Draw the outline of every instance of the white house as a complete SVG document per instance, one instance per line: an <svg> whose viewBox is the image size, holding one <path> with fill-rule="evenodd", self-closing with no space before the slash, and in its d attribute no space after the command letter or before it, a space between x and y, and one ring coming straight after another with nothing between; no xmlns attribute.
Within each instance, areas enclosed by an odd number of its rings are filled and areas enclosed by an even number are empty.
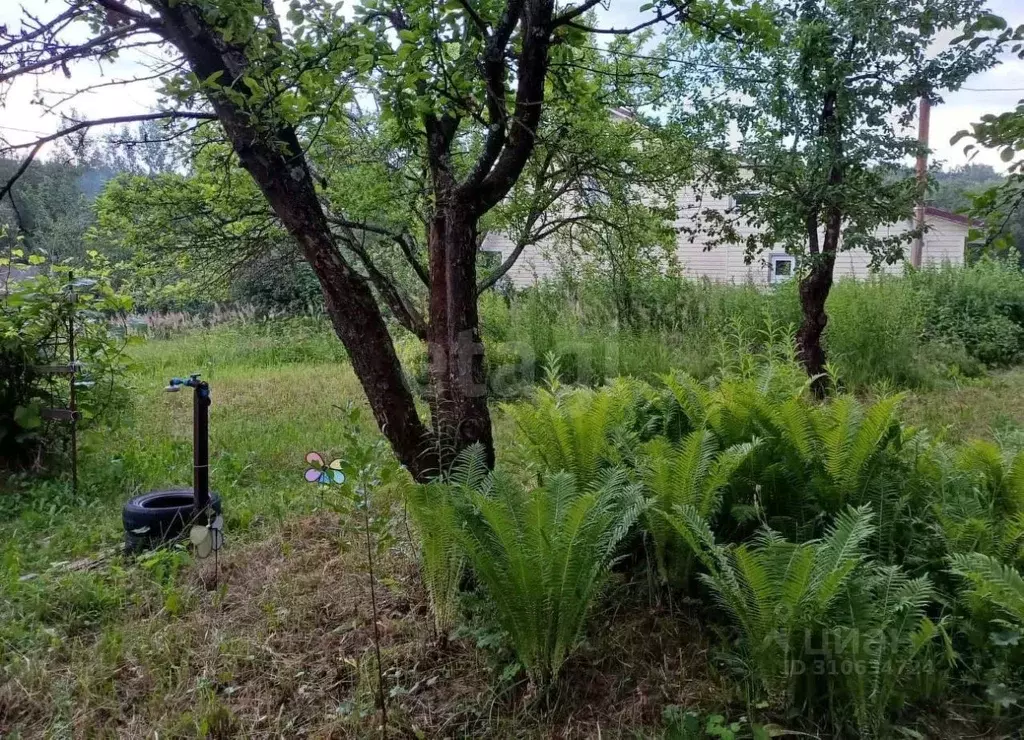
<svg viewBox="0 0 1024 740"><path fill-rule="evenodd" d="M794 272L795 258L782 251L758 256L751 265L745 263L743 245L718 245L706 251L709 238L706 234L678 232L676 253L684 275L695 278L706 278L718 282L766 284L785 279ZM962 264L969 225L966 217L928 206L925 210L926 233L923 240L922 261L923 265ZM506 277L515 287L525 287L556 275L559 269L553 242L542 242L526 247ZM699 202L695 191L689 189L682 192L678 198L677 227L692 226L698 210L713 208L724 211L735 205L733 198L702 198ZM836 277L866 278L870 273L870 256L863 250L855 249L838 253L834 269ZM514 245L505 235L489 232L481 246L482 251L499 253L502 261L508 257ZM911 230L914 222L910 220L880 228L876 233L880 236ZM757 227L738 227L739 236L747 236ZM882 271L901 272L902 265L884 265Z"/></svg>

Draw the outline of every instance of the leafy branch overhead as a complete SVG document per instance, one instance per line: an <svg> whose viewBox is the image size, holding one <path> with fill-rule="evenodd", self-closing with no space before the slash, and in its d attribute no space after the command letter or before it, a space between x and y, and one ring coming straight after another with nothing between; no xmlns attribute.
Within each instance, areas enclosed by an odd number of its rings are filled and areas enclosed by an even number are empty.
<svg viewBox="0 0 1024 740"><path fill-rule="evenodd" d="M999 150L1001 159L1006 165L1007 177L1002 184L989 188L974 198L972 212L984 221L983 233L974 235L983 238L983 246L1008 246L1007 224L1024 210L1024 100L1019 100L1014 109L997 114L986 114L968 130L959 131L951 140L952 145L970 137L975 142L964 145L964 152L973 158L978 153L978 146ZM1024 24L1012 28L1002 17L989 14L968 26L956 42L971 48L977 48L992 43L1020 60L1024 60Z"/></svg>

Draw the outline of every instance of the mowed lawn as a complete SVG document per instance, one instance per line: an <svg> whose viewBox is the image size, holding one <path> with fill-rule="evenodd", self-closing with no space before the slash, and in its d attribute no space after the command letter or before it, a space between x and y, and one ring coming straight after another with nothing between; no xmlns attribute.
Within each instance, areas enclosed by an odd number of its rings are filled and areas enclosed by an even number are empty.
<svg viewBox="0 0 1024 740"><path fill-rule="evenodd" d="M315 321L216 329L167 340L153 340L132 348L131 400L117 426L84 434L79 495L72 498L65 481L16 483L0 505L0 736L152 735L173 736L291 735L298 733L363 736L372 724L373 677L364 660L369 636L364 574L340 522L325 509L321 493L303 479L307 451L340 457L348 422L341 410L348 403L365 405L361 389L328 327ZM431 735L454 731L495 734L528 719L514 714L481 720L497 699L490 691L485 658L463 646L441 656L431 651L424 599L407 548L385 565L384 622L391 685L415 689L415 697L396 698L396 724ZM217 569L179 549L130 561L120 556L122 501L140 491L191 483L191 392L164 393L169 377L199 371L211 385L211 482L224 501L228 543ZM649 722L634 702L643 681L698 701L715 693L715 679L701 673L707 659L662 666L664 654L700 656L705 647L699 628L653 613L642 626L628 621L602 637L618 647L601 646L594 654L628 655L645 647L628 643L630 633L665 635L651 661L629 661L629 674L588 702L628 724ZM907 394L905 420L955 440L1020 435L1024 425L1024 370L1012 370L969 383ZM499 446L507 446L514 432L497 411ZM553 728L535 725L542 736Z"/></svg>

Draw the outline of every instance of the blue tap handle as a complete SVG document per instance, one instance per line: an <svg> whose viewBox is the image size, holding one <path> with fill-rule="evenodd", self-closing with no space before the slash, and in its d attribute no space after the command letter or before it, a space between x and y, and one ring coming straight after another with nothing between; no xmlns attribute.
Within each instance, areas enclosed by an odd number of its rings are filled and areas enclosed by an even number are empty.
<svg viewBox="0 0 1024 740"><path fill-rule="evenodd" d="M169 392L177 392L183 387L190 387L195 388L200 385L200 374L196 373L191 375L187 378L179 378L175 377L171 378L168 385L165 390Z"/></svg>

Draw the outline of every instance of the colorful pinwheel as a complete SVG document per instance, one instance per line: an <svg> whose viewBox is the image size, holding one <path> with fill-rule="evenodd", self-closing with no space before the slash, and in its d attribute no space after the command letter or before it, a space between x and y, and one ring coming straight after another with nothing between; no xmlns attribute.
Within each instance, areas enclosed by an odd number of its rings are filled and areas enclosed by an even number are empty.
<svg viewBox="0 0 1024 740"><path fill-rule="evenodd" d="M323 457L318 452L309 452L304 459L313 466L305 472L305 478L307 482L324 485L329 484L340 484L345 482L345 476L341 469L341 459L336 459L326 465Z"/></svg>

